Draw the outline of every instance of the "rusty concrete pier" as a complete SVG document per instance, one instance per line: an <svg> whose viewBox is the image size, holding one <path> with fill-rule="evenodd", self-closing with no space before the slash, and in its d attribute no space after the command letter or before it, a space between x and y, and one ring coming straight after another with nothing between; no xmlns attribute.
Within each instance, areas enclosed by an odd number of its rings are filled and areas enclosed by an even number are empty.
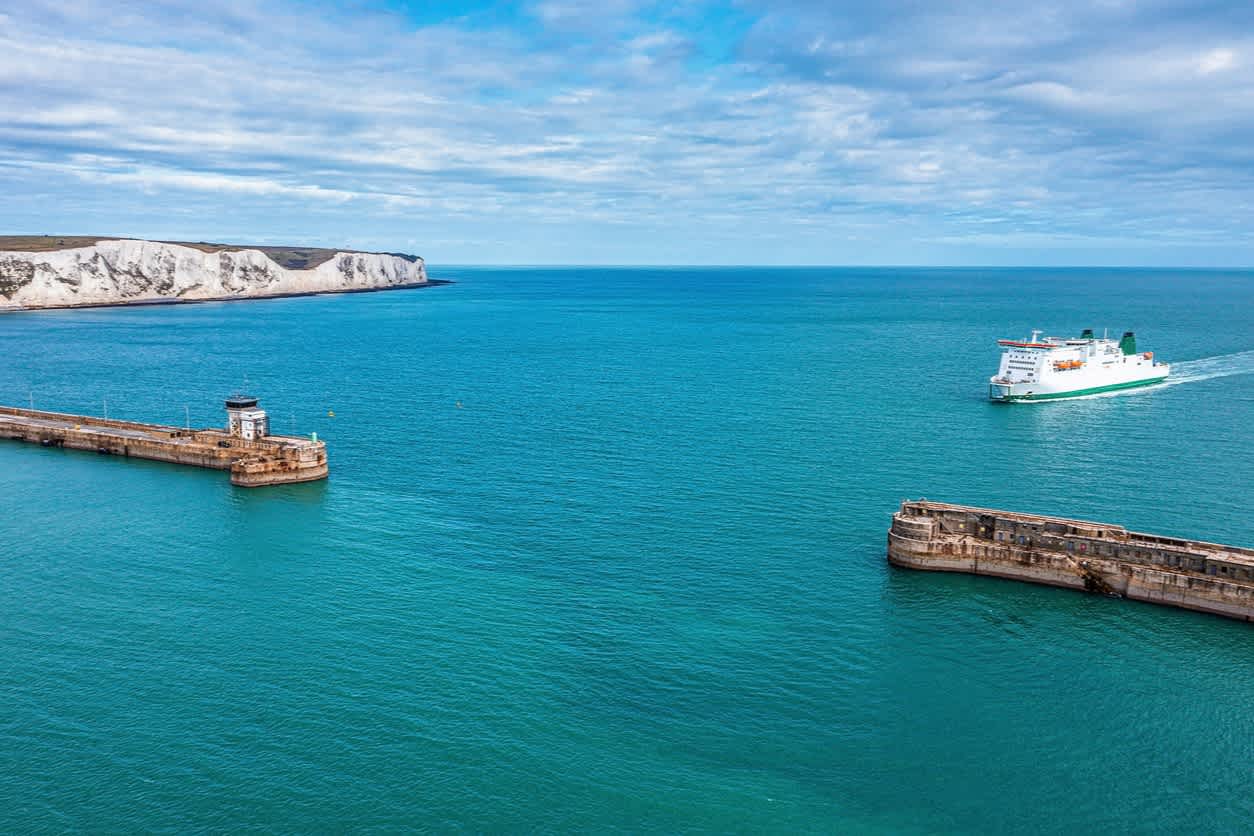
<svg viewBox="0 0 1254 836"><path fill-rule="evenodd" d="M1254 621L1254 549L1250 549L1128 531L1121 526L919 500L905 501L893 517L888 536L888 559L892 565L924 570L959 572L1020 580L1181 607L1247 621Z"/></svg>
<svg viewBox="0 0 1254 836"><path fill-rule="evenodd" d="M36 443L44 446L90 451L229 471L232 484L247 488L319 480L329 475L325 443L312 438L270 435L268 419L255 398L235 397L227 400L228 429L193 429L0 406L0 437Z"/></svg>

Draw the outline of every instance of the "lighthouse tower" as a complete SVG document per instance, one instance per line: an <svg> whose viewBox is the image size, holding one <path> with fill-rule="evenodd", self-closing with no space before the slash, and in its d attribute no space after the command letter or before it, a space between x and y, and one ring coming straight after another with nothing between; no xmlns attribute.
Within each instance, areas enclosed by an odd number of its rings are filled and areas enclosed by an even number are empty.
<svg viewBox="0 0 1254 836"><path fill-rule="evenodd" d="M225 404L228 415L228 434L250 441L258 440L269 435L269 423L267 413L263 410L257 408L258 398L243 396L234 396L227 399Z"/></svg>

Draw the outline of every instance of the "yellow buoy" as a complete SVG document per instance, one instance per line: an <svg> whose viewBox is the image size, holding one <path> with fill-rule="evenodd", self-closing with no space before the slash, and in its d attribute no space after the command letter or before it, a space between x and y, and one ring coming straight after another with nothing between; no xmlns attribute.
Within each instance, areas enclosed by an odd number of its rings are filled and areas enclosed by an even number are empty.
<svg viewBox="0 0 1254 836"><path fill-rule="evenodd" d="M328 417L335 417L335 414L333 410L329 410L328 413Z"/></svg>

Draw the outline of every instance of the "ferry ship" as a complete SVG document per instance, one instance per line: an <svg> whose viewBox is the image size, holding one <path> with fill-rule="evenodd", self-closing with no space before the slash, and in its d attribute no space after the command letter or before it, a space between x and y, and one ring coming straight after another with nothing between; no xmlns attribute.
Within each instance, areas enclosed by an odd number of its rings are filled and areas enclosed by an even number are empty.
<svg viewBox="0 0 1254 836"><path fill-rule="evenodd" d="M1146 386L1163 382L1169 374L1170 365L1155 361L1152 352L1138 352L1134 332L1125 332L1120 340L1095 337L1091 329L1086 329L1078 339L1041 336L1042 332L1036 329L1028 340L999 340L998 344L1004 348L998 373L989 380L989 399L998 402L1013 402L1061 399Z"/></svg>

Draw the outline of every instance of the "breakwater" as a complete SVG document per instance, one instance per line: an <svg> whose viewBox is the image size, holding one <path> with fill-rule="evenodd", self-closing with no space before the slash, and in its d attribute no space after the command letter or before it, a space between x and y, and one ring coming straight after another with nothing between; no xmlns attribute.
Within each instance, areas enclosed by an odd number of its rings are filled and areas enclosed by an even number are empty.
<svg viewBox="0 0 1254 836"><path fill-rule="evenodd" d="M893 565L924 570L960 572L1033 582L1176 606L1254 622L1254 550L1130 531L1121 526L918 500L904 502L893 518L888 535L888 559Z"/></svg>
<svg viewBox="0 0 1254 836"><path fill-rule="evenodd" d="M269 435L265 412L256 409L256 398L234 398L227 401L229 420L227 429L194 429L0 406L0 438L37 443L42 446L81 450L228 471L233 485L253 487L319 480L328 477L328 465L325 443L312 438Z"/></svg>

